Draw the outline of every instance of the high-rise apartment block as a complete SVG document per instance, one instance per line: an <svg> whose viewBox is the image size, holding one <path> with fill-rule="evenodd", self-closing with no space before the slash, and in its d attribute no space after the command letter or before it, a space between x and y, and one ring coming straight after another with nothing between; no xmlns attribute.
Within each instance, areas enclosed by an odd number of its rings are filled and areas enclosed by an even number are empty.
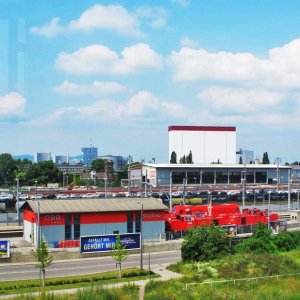
<svg viewBox="0 0 300 300"><path fill-rule="evenodd" d="M81 148L81 150L83 154L83 164L89 166L91 165L92 161L98 158L98 148L93 146L89 146L91 147L85 147Z"/></svg>

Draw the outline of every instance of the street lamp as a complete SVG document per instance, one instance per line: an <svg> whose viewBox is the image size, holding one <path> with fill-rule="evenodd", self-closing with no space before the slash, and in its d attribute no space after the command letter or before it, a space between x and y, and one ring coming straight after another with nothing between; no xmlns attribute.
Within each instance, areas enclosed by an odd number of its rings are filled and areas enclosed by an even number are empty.
<svg viewBox="0 0 300 300"><path fill-rule="evenodd" d="M141 240L140 242L141 246L140 251L140 269L143 270L143 203L142 203L139 201L136 202L140 205L141 205L141 212L140 227L140 231L141 235L140 236Z"/></svg>
<svg viewBox="0 0 300 300"><path fill-rule="evenodd" d="M108 178L106 177L102 178L104 179L104 183L105 193L105 199L107 199L107 182Z"/></svg>
<svg viewBox="0 0 300 300"><path fill-rule="evenodd" d="M38 211L37 216L37 231L36 229L37 233L37 247L41 246L40 245L40 201L37 201L37 182L39 181L35 180L35 200L37 204Z"/></svg>
<svg viewBox="0 0 300 300"><path fill-rule="evenodd" d="M16 179L17 185L17 223L19 227L20 224L20 219L19 204L19 178Z"/></svg>

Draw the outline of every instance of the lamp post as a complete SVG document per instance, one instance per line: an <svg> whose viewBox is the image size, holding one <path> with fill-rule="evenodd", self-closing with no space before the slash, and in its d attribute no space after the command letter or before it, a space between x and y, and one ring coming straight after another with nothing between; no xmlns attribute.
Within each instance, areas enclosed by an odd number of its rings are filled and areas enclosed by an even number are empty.
<svg viewBox="0 0 300 300"><path fill-rule="evenodd" d="M105 193L105 199L107 199L107 179L109 178L105 177L103 178L104 180L104 185L105 191L104 189Z"/></svg>
<svg viewBox="0 0 300 300"><path fill-rule="evenodd" d="M35 200L37 204L37 231L36 229L37 235L37 247L41 246L40 245L40 201L37 200L37 180L35 180Z"/></svg>
<svg viewBox="0 0 300 300"><path fill-rule="evenodd" d="M20 224L20 219L19 204L19 178L16 179L17 185L17 223L19 227Z"/></svg>
<svg viewBox="0 0 300 300"><path fill-rule="evenodd" d="M140 254L140 269L143 270L143 203L142 203L139 201L136 202L140 205L141 205L141 213L140 226L141 240L140 245L141 243Z"/></svg>
<svg viewBox="0 0 300 300"><path fill-rule="evenodd" d="M170 194L169 198L169 202L170 212L172 211L172 205L173 207L172 200L172 170L170 170L170 183L169 194Z"/></svg>

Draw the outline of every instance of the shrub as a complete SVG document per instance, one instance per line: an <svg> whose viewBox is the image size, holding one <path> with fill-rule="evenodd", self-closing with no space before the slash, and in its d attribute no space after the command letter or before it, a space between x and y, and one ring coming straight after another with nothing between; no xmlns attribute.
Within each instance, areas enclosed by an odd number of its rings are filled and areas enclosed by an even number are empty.
<svg viewBox="0 0 300 300"><path fill-rule="evenodd" d="M273 239L271 235L271 230L269 229L264 225L260 223L254 228L254 230L253 235L241 243L236 245L234 250L238 253L253 253L260 254L269 253L273 253L277 252L277 248Z"/></svg>
<svg viewBox="0 0 300 300"><path fill-rule="evenodd" d="M274 242L279 251L283 251L284 252L289 251L296 248L296 242L291 235L287 232L283 233L281 233L273 237Z"/></svg>
<svg viewBox="0 0 300 300"><path fill-rule="evenodd" d="M229 242L228 238L224 230L217 226L212 224L209 226L205 226L197 227L190 229L184 239L181 250L182 250L182 259L185 261L191 260L192 261L207 261L215 259L221 257L230 253Z"/></svg>

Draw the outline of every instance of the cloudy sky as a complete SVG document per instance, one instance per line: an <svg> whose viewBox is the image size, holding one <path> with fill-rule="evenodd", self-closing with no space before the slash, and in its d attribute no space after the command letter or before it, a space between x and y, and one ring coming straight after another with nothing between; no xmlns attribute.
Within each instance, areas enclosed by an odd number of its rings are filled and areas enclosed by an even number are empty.
<svg viewBox="0 0 300 300"><path fill-rule="evenodd" d="M104 1L76 0L72 1L52 0L0 0L0 153L8 152L13 155L28 154L32 155L34 151L76 155L81 153L80 148L91 144L97 147L99 155L132 155L135 160L155 158L157 162L168 162L168 125L237 126L237 147L254 151L256 156L261 158L264 151L268 152L271 162L278 156L282 162L300 160L299 147L300 113L300 0L226 0Z"/></svg>

